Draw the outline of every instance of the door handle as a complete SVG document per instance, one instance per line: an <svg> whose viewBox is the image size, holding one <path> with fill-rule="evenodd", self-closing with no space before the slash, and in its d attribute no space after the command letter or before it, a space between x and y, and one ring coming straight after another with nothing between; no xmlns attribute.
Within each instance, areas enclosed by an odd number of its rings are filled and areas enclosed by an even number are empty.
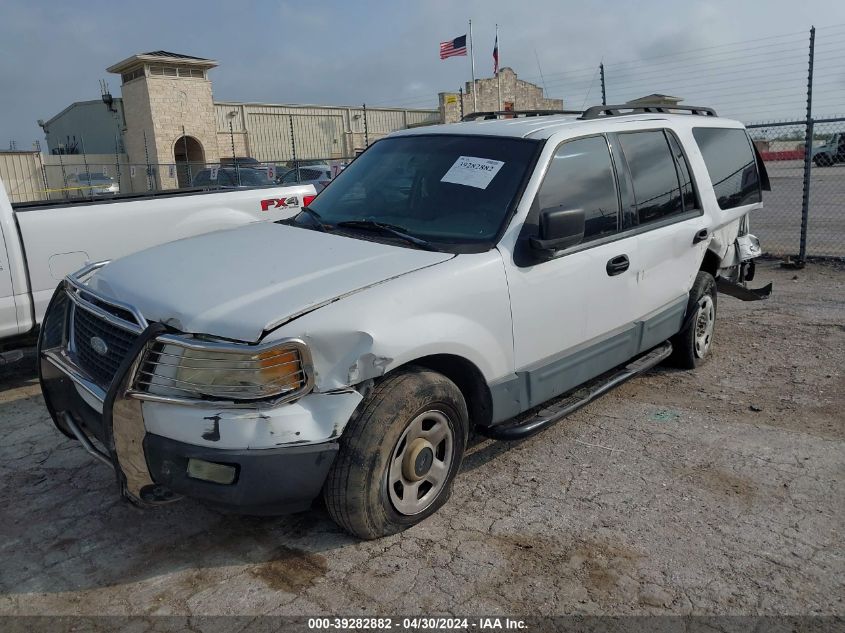
<svg viewBox="0 0 845 633"><path fill-rule="evenodd" d="M707 227L698 231L695 235L693 239L693 245L697 244L705 240L709 237L709 233Z"/></svg>
<svg viewBox="0 0 845 633"><path fill-rule="evenodd" d="M629 258L625 254L611 258L606 265L606 271L609 276L614 276L620 274L628 269L630 264Z"/></svg>

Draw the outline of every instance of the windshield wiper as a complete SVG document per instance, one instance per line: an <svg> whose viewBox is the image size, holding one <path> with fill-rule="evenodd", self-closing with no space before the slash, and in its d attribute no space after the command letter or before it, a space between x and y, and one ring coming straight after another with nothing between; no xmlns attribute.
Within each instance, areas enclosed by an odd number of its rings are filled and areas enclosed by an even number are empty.
<svg viewBox="0 0 845 633"><path fill-rule="evenodd" d="M327 232L328 228L326 224L322 221L320 214L308 206L302 206L301 209L301 213L306 213L312 220L322 232Z"/></svg>
<svg viewBox="0 0 845 633"><path fill-rule="evenodd" d="M429 242L421 238L416 237L408 233L406 229L400 226L371 220L350 220L338 222L335 226L339 228L355 228L375 231L391 235L401 239L424 250L439 251L439 249Z"/></svg>

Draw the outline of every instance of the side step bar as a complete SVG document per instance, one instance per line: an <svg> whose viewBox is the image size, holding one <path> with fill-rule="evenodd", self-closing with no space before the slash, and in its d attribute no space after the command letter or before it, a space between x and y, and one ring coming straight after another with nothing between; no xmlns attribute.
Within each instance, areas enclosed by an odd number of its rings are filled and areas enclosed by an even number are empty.
<svg viewBox="0 0 845 633"><path fill-rule="evenodd" d="M718 278L717 281L717 288L718 292L729 295L744 301L754 301L766 299L771 295L772 289L772 282L763 287L756 289L748 288L741 284Z"/></svg>
<svg viewBox="0 0 845 633"><path fill-rule="evenodd" d="M672 349L671 342L666 342L640 356L624 366L607 373L579 387L568 395L537 411L535 415L515 424L478 428L477 433L493 439L511 441L524 439L533 435L572 413L626 381L652 368L670 356Z"/></svg>

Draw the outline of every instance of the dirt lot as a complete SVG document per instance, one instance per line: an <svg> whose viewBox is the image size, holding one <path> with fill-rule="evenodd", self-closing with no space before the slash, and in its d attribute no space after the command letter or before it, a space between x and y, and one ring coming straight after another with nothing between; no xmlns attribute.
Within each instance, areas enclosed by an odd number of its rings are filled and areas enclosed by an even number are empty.
<svg viewBox="0 0 845 633"><path fill-rule="evenodd" d="M824 264L792 272L768 263L758 280L776 282L772 300L748 304L721 295L714 356L696 373L659 369L631 382L540 435L520 443L475 442L449 504L434 517L406 533L374 542L355 542L334 526L322 508L290 518L262 519L222 516L190 501L146 512L117 501L112 474L53 428L42 403L30 356L26 364L3 374L0 389L0 508L0 614L390 614L439 613L566 614L845 614L845 494L845 270Z"/></svg>

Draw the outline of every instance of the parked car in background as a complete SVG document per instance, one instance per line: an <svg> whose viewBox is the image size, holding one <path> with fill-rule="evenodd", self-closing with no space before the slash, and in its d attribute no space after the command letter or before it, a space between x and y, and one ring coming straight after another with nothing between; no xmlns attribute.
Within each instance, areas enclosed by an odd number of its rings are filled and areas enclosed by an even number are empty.
<svg viewBox="0 0 845 633"><path fill-rule="evenodd" d="M226 189L250 187L269 186L276 184L268 176L266 170L240 166L236 167L207 168L198 172L193 180L193 186L217 189ZM216 179L211 177L216 175Z"/></svg>
<svg viewBox="0 0 845 633"><path fill-rule="evenodd" d="M236 165L240 167L258 168L262 168L262 164L256 159L252 157L220 157L220 166L230 166L234 167Z"/></svg>
<svg viewBox="0 0 845 633"><path fill-rule="evenodd" d="M47 406L58 429L115 470L122 495L140 505L168 504L183 495L246 514L272 514L303 510L321 493L331 518L350 532L365 539L396 533L425 519L446 503L472 429L491 438L514 440L534 434L626 380L668 358L690 370L708 359L714 338L718 289L749 300L765 297L771 289L748 290L760 244L748 231L748 214L762 208L762 190L769 187L765 167L741 123L717 117L711 109L679 107L647 113L622 105L593 107L581 114L461 123L400 131L376 142L337 177L336 182L289 220L217 232L152 248L114 262L95 264L66 279L51 301L40 341L40 379Z"/></svg>
<svg viewBox="0 0 845 633"><path fill-rule="evenodd" d="M68 197L77 198L83 198L105 196L113 196L119 193L119 184L111 177L101 172L71 174L67 176L67 183Z"/></svg>
<svg viewBox="0 0 845 633"><path fill-rule="evenodd" d="M322 190L332 180L333 176L331 167L326 164L317 164L297 169L292 169L280 177L277 176L277 182L282 185L301 184L312 184L318 192Z"/></svg>
<svg viewBox="0 0 845 633"><path fill-rule="evenodd" d="M825 144L813 149L813 161L818 167L831 166L837 163L845 162L845 133L836 133Z"/></svg>

